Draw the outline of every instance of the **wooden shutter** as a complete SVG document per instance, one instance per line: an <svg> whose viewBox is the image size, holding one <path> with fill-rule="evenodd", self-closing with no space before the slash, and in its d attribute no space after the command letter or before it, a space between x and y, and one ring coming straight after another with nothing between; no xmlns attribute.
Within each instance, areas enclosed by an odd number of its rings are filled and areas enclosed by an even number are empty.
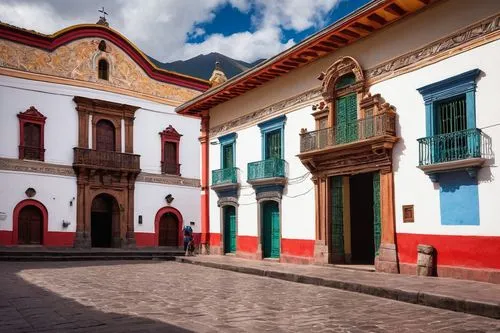
<svg viewBox="0 0 500 333"><path fill-rule="evenodd" d="M171 174L177 174L178 172L177 150L177 143L173 142L165 141L164 144L164 173Z"/></svg>
<svg viewBox="0 0 500 333"><path fill-rule="evenodd" d="M106 120L100 120L96 126L96 150L101 151L116 151L115 138L115 130L114 126L110 121Z"/></svg>
<svg viewBox="0 0 500 333"><path fill-rule="evenodd" d="M339 144L351 142L357 140L357 98L355 93L353 93L348 95L341 97L336 100L336 143Z"/></svg>
<svg viewBox="0 0 500 333"><path fill-rule="evenodd" d="M223 146L223 164L222 168L224 169L228 168L232 168L234 163L233 162L233 144L228 144Z"/></svg>
<svg viewBox="0 0 500 333"><path fill-rule="evenodd" d="M271 227L272 231L271 252L271 257L274 258L279 258L280 254L280 216L279 209L275 203L274 211L271 212Z"/></svg>
<svg viewBox="0 0 500 333"><path fill-rule="evenodd" d="M275 130L277 131L273 131L266 134L266 142L265 159L281 159L281 148L282 150L281 143L281 130Z"/></svg>
<svg viewBox="0 0 500 333"><path fill-rule="evenodd" d="M374 230L374 238L375 254L378 256L381 239L381 214L380 209L381 211L380 200L380 173L376 171L373 175L373 208Z"/></svg>
<svg viewBox="0 0 500 333"><path fill-rule="evenodd" d="M23 133L24 131L24 158L28 159L37 160L41 160L41 129L40 125L31 123L25 123Z"/></svg>
<svg viewBox="0 0 500 333"><path fill-rule="evenodd" d="M333 253L337 256L344 256L344 240L343 217L343 176L336 176L331 178L330 186L332 214L331 212L332 234L332 247Z"/></svg>
<svg viewBox="0 0 500 333"><path fill-rule="evenodd" d="M440 136L434 141L433 158L441 162L458 159L456 157L466 158L468 153L467 142L467 135L456 135L451 134L463 131L467 129L466 100L465 94L455 98L440 102L436 106L436 119L435 134Z"/></svg>

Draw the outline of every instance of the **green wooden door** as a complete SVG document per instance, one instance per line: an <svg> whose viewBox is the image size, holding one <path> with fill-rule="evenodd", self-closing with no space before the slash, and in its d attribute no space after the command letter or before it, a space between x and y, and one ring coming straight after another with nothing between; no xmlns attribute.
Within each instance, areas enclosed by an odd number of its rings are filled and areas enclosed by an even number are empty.
<svg viewBox="0 0 500 333"><path fill-rule="evenodd" d="M373 175L373 205L374 233L374 237L375 255L378 255L381 239L381 219L380 206L381 208L380 201L380 173L376 171Z"/></svg>
<svg viewBox="0 0 500 333"><path fill-rule="evenodd" d="M344 241L343 218L343 181L342 176L331 177L330 187L332 212L331 216L332 220L332 251L336 256L344 256Z"/></svg>
<svg viewBox="0 0 500 333"><path fill-rule="evenodd" d="M265 134L267 135L266 136L265 141L266 139L265 149L265 159L281 159L281 149L282 151L281 142L281 130L276 130Z"/></svg>
<svg viewBox="0 0 500 333"><path fill-rule="evenodd" d="M236 253L236 219L235 208L232 206L226 206L224 209L224 253Z"/></svg>
<svg viewBox="0 0 500 333"><path fill-rule="evenodd" d="M263 219L262 232L262 248L264 258L279 258L280 254L280 223L279 208L277 202L270 201L263 203L262 214Z"/></svg>
<svg viewBox="0 0 500 333"><path fill-rule="evenodd" d="M223 146L222 169L223 168L224 169L228 168L232 168L234 166L233 149L233 144L228 144Z"/></svg>
<svg viewBox="0 0 500 333"><path fill-rule="evenodd" d="M357 101L356 94L352 93L341 97L336 100L336 143L341 144L351 142L357 140L358 136L357 121Z"/></svg>

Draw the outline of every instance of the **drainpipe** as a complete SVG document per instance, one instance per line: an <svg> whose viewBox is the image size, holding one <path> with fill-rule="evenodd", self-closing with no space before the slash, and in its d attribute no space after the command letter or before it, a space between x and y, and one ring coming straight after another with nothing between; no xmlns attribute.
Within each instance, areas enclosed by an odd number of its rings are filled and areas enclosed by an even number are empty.
<svg viewBox="0 0 500 333"><path fill-rule="evenodd" d="M210 188L209 187L209 117L208 112L202 112L201 121L201 135L199 139L201 146L201 254L209 254L210 234L209 197Z"/></svg>

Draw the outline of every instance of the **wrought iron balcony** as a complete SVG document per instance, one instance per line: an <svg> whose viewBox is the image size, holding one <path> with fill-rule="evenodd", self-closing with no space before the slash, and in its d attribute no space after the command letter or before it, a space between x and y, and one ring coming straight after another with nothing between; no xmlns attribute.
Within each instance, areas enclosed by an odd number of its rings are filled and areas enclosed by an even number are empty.
<svg viewBox="0 0 500 333"><path fill-rule="evenodd" d="M419 144L419 167L427 173L436 173L440 171L447 171L457 169L470 169L481 166L491 153L491 139L484 134L480 129L474 128L461 131L421 138L417 140ZM472 176L471 170L467 170Z"/></svg>
<svg viewBox="0 0 500 333"><path fill-rule="evenodd" d="M169 163L161 162L161 171L163 174L176 175L180 176L180 164L176 163Z"/></svg>
<svg viewBox="0 0 500 333"><path fill-rule="evenodd" d="M233 167L234 168L229 168L214 170L212 172L212 186L231 184L235 184L239 183L240 173L240 172L239 168Z"/></svg>
<svg viewBox="0 0 500 333"><path fill-rule="evenodd" d="M324 149L337 146L383 136L395 136L396 132L396 118L395 113L384 112L384 113L362 119L350 123L340 124L334 127L322 129L314 131L301 133L300 136L301 143L300 148L301 153Z"/></svg>
<svg viewBox="0 0 500 333"><path fill-rule="evenodd" d="M73 167L81 167L97 169L114 170L119 171L140 172L140 155L110 151L99 151L90 149L75 147L74 150L74 160Z"/></svg>
<svg viewBox="0 0 500 333"><path fill-rule="evenodd" d="M248 170L247 174L249 183L256 182L268 179L286 179L288 176L288 164L285 160L281 159L269 159L260 161L248 163Z"/></svg>

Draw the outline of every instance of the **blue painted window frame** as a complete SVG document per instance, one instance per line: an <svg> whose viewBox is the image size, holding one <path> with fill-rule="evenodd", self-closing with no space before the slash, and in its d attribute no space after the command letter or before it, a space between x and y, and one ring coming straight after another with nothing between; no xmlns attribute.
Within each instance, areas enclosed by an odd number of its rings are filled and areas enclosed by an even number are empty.
<svg viewBox="0 0 500 333"><path fill-rule="evenodd" d="M438 103L444 100L466 94L466 106L467 128L468 129L476 128L476 114L475 101L476 81L481 71L477 68L458 75L425 86L417 89L417 90L423 97L425 103L426 117L426 136L431 136L435 135L436 127L436 120L435 116L437 111L436 107Z"/></svg>
<svg viewBox="0 0 500 333"><path fill-rule="evenodd" d="M223 168L224 154L224 147L230 145L232 146L232 151L233 167L237 166L236 165L236 142L237 134L235 133L230 133L223 136L219 137L218 136L218 140L220 145L220 166L221 170Z"/></svg>
<svg viewBox="0 0 500 333"><path fill-rule="evenodd" d="M266 144L267 140L265 139L267 134L276 130L280 130L281 144L281 159L284 159L284 136L285 132L284 129L287 117L283 115L272 119L258 124L261 132L261 152L262 160L265 160Z"/></svg>

